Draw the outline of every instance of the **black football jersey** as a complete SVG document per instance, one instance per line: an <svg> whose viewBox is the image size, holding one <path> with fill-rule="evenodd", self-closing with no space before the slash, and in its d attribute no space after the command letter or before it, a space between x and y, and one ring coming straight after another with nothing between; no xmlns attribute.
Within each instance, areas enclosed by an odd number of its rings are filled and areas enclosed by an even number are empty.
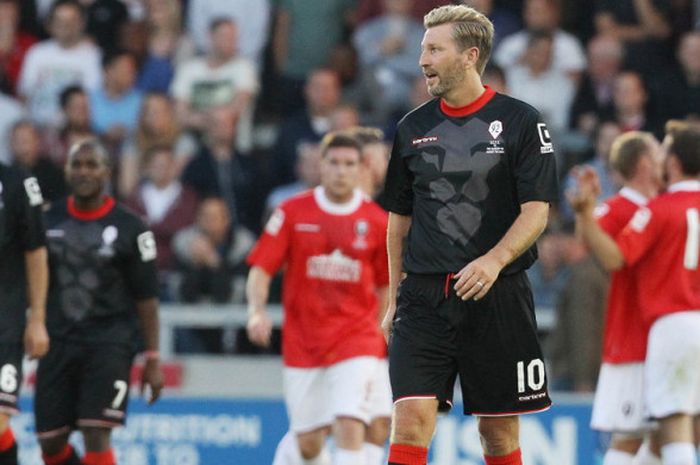
<svg viewBox="0 0 700 465"><path fill-rule="evenodd" d="M26 320L26 311L28 307L26 279L25 252L34 250L45 245L45 237L41 211L43 200L37 180L18 168L6 166L0 163L0 341L4 343L15 343L21 341Z"/></svg>
<svg viewBox="0 0 700 465"><path fill-rule="evenodd" d="M138 216L115 202L112 198L108 198L98 210L87 212L76 210L70 198L53 204L45 216L46 222L50 272L50 285L47 309L47 326L51 336L87 343L102 342L133 344L137 341L138 321L135 302L158 296L157 274L155 265L156 251L154 237Z"/></svg>
<svg viewBox="0 0 700 465"><path fill-rule="evenodd" d="M535 109L521 101L499 94L488 88L481 97L467 107L456 109L448 107L439 99L432 100L412 111L399 122L391 156L385 187L386 204L389 211L413 217L405 249L403 264L405 271L413 273L456 273L468 263L489 251L505 234L520 213L520 204L530 201L554 202L559 198L553 144L546 126ZM503 270L504 275L528 268L537 257L534 245Z"/></svg>

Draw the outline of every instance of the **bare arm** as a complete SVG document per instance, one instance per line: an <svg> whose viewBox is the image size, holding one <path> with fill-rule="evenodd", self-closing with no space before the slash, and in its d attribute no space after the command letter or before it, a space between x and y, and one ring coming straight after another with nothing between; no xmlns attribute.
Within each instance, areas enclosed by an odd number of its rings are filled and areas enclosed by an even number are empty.
<svg viewBox="0 0 700 465"><path fill-rule="evenodd" d="M619 248L613 238L608 235L599 225L595 218L592 209L580 212L576 212L576 222L577 230L588 248L593 255L607 271L614 271L623 267L625 263L624 258Z"/></svg>
<svg viewBox="0 0 700 465"><path fill-rule="evenodd" d="M270 342L272 323L267 313L266 307L268 302L270 285L272 277L262 268L258 266L255 266L250 269L246 285L246 295L248 303L248 316L247 331L250 341L261 346L268 346Z"/></svg>
<svg viewBox="0 0 700 465"><path fill-rule="evenodd" d="M25 351L30 358L39 358L46 354L49 348L49 339L45 325L46 309L46 301L48 286L48 274L47 251L46 247L40 247L33 250L25 252L25 262L27 290L30 312L24 335Z"/></svg>
<svg viewBox="0 0 700 465"><path fill-rule="evenodd" d="M136 306L145 346L145 364L142 376L141 392L143 393L146 386L150 387L150 397L148 400L149 404L154 403L160 396L163 385L163 377L160 368L160 364L158 352L159 344L159 310L157 297L137 301Z"/></svg>
<svg viewBox="0 0 700 465"><path fill-rule="evenodd" d="M493 285L502 269L516 259L529 248L531 247L546 227L549 209L548 202L532 201L521 204L521 212L501 240L490 250L484 255L472 261L454 276L458 279L454 287L458 294L464 301L473 298L477 300L483 298Z"/></svg>
<svg viewBox="0 0 700 465"><path fill-rule="evenodd" d="M661 39L664 39L669 37L671 33L671 28L666 20L654 7L651 0L634 0L634 4L637 15L642 26L645 31L649 36Z"/></svg>
<svg viewBox="0 0 700 465"><path fill-rule="evenodd" d="M599 180L595 171L589 167L580 167L573 170L576 181L576 190L567 193L567 198L575 213L577 231L581 236L587 247L593 255L607 271L614 271L624 266L624 259L616 243L600 226L594 216L594 209L600 190Z"/></svg>
<svg viewBox="0 0 700 465"><path fill-rule="evenodd" d="M288 39L291 19L288 12L280 9L277 13L275 26L272 40L273 50L273 62L277 73L281 73L284 67L287 58L288 48Z"/></svg>
<svg viewBox="0 0 700 465"><path fill-rule="evenodd" d="M378 313L378 322L381 324L383 320L386 313L387 308L388 304L388 286L377 289L378 303L379 312Z"/></svg>
<svg viewBox="0 0 700 465"><path fill-rule="evenodd" d="M381 326L385 336L388 340L396 310L396 302L398 286L401 279L402 267L403 242L409 231L412 220L412 216L405 216L390 212L387 231L387 247L389 274L389 281L386 311L385 311Z"/></svg>

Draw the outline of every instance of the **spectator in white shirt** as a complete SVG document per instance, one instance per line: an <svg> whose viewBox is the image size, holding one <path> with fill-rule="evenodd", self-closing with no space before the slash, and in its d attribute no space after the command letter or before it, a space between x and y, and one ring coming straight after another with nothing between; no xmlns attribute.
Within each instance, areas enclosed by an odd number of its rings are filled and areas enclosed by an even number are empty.
<svg viewBox="0 0 700 465"><path fill-rule="evenodd" d="M262 66L262 55L268 38L270 17L270 1L264 0L190 0L189 3L187 28L198 48L202 51L209 52L211 47L208 36L208 27L215 18L228 17L235 21L240 26L240 40L238 44L241 55L252 61L259 70Z"/></svg>
<svg viewBox="0 0 700 465"><path fill-rule="evenodd" d="M528 44L529 35L533 31L546 31L551 33L553 37L553 51L552 68L566 72L575 83L586 66L586 61L583 47L576 37L560 29L560 18L561 8L559 0L525 0L523 15L526 28L503 39L500 45L495 51L494 58L495 63L507 71L511 68L520 64Z"/></svg>
<svg viewBox="0 0 700 465"><path fill-rule="evenodd" d="M19 94L27 101L30 117L38 123L44 125L55 125L59 116L59 96L62 90L70 85L78 84L89 90L97 89L101 81L101 59L99 49L84 37L84 13L80 3L74 0L59 0L52 6L49 16L49 31L52 38L41 42L29 49L20 74L18 89Z"/></svg>
<svg viewBox="0 0 700 465"><path fill-rule="evenodd" d="M506 72L508 88L511 95L532 105L540 111L544 119L554 131L563 131L568 127L569 113L575 91L575 87L564 71L553 67L554 40L552 35L546 32L535 32L530 34L527 45L520 64L510 67Z"/></svg>
<svg viewBox="0 0 700 465"><path fill-rule="evenodd" d="M237 53L237 39L239 31L235 22L227 18L220 18L213 21L210 27L211 50L206 57L194 59L178 67L170 90L176 100L178 116L184 127L202 131L206 125L206 111L215 107L227 106L238 121L238 148L244 151L249 148L252 128L252 102L259 88L259 84L252 62Z"/></svg>

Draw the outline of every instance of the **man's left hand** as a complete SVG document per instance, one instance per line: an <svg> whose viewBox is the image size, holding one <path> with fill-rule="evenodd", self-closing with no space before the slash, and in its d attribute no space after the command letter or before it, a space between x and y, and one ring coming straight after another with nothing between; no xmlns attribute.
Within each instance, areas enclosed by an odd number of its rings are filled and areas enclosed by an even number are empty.
<svg viewBox="0 0 700 465"><path fill-rule="evenodd" d="M30 318L27 322L24 334L24 343L25 353L32 359L37 359L42 357L49 351L49 338L44 321L34 320Z"/></svg>
<svg viewBox="0 0 700 465"><path fill-rule="evenodd" d="M142 373L141 386L141 395L143 395L147 385L150 389L150 394L147 400L149 405L153 404L160 396L164 383L159 361L156 359L147 359Z"/></svg>
<svg viewBox="0 0 700 465"><path fill-rule="evenodd" d="M454 286L457 295L464 300L472 299L479 300L486 295L497 279L502 267L499 261L491 255L486 254L472 261L456 274L457 281Z"/></svg>

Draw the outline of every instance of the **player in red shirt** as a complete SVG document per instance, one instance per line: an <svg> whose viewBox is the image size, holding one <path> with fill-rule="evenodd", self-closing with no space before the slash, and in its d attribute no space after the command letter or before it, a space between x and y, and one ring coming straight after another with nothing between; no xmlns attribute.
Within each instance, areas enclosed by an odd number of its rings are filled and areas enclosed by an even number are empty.
<svg viewBox="0 0 700 465"><path fill-rule="evenodd" d="M633 266L638 279L637 293L643 321L650 325L644 379L647 415L659 421L662 460L664 465L696 465L696 455L693 439L693 417L700 414L700 294L700 275L698 268L700 249L700 131L674 125L667 127L667 136L663 144L666 154L665 171L669 184L668 191L638 210L627 225L617 237L613 238L606 234L594 220L592 209L598 189L596 175L590 171L579 174L579 192L574 201L579 226L589 246L607 269L615 270Z"/></svg>
<svg viewBox="0 0 700 465"><path fill-rule="evenodd" d="M249 307L248 333L252 342L264 345L269 344L271 324L265 310L271 277L284 265L283 302L285 314L283 329L283 348L285 395L291 430L296 434L304 464L319 464L324 462L320 454L332 426L336 447L334 465L362 465L369 462L363 449L366 427L375 416L389 416L391 409L391 396L387 376L378 376L379 372L387 370L384 361L386 348L378 323L379 300L385 300L388 275L385 242L387 214L357 188L361 166L361 147L351 135L332 132L322 141L321 186L294 197L281 205L272 215L262 236L248 258L251 267L247 287Z"/></svg>
<svg viewBox="0 0 700 465"><path fill-rule="evenodd" d="M593 429L613 433L609 448L604 459L604 465L631 465L642 444L644 435L652 427L645 417L643 385L644 361L646 352L648 327L642 320L636 291L638 275L634 267L626 267L612 273L607 305L603 349L603 359L594 401L591 425ZM662 157L658 141L649 133L632 131L624 134L615 140L611 148L610 164L623 180L623 187L617 194L595 209L594 214L601 228L612 237L617 237L638 209L646 205L650 199L656 196L663 183L662 174ZM645 447L640 454L648 457L649 450Z"/></svg>

